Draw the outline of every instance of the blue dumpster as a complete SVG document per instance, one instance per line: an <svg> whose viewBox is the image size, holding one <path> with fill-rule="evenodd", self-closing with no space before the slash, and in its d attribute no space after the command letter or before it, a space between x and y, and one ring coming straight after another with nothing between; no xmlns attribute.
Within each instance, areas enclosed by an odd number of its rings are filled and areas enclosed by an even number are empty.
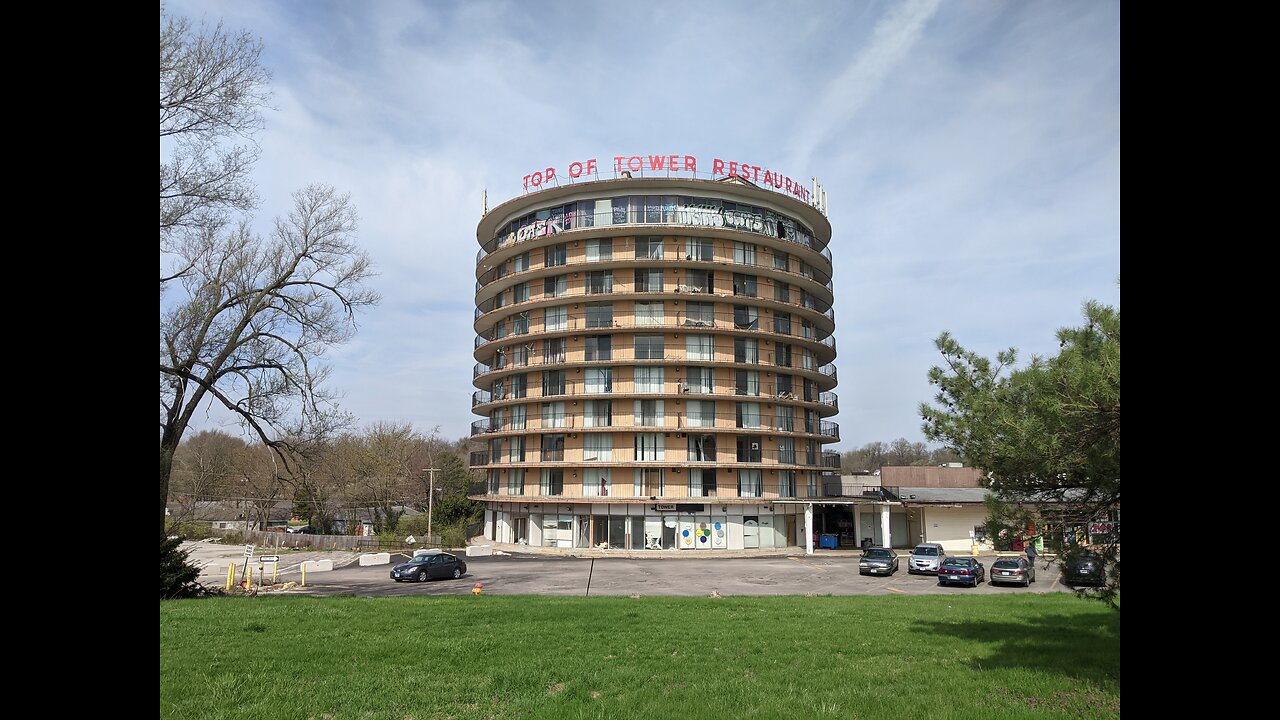
<svg viewBox="0 0 1280 720"><path fill-rule="evenodd" d="M820 548L827 549L836 549L839 545L839 536L836 534L824 534L820 536Z"/></svg>

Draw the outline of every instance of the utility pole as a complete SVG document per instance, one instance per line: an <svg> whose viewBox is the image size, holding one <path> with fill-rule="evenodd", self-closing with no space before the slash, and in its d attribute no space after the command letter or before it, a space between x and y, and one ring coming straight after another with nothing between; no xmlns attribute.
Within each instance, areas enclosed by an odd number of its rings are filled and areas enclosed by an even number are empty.
<svg viewBox="0 0 1280 720"><path fill-rule="evenodd" d="M433 504L434 498L434 473L439 470L435 468L426 468L422 470L429 473L428 516L428 529L427 535L428 544L432 541Z"/></svg>

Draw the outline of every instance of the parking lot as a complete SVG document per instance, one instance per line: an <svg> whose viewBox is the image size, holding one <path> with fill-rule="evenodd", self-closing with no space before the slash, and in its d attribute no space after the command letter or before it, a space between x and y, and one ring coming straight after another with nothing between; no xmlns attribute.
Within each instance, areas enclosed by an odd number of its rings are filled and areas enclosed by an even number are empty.
<svg viewBox="0 0 1280 720"><path fill-rule="evenodd" d="M718 594L722 596L765 595L846 595L1014 593L1027 592L1068 592L1072 589L1060 583L1058 567L1037 561L1037 580L1027 588L1015 586L993 586L988 580L977 587L940 587L933 575L908 575L904 554L902 568L891 576L859 576L857 556L794 555L751 558L585 558L514 554L466 558L468 573L459 580L450 579L399 583L389 579L390 565L359 566L353 563L328 572L309 573L305 587L289 591L321 596L341 594L371 596L468 594L480 582L485 594L693 596ZM279 579L300 581L299 573L285 573ZM980 558L989 573L994 556ZM403 555L392 555L392 565L408 558Z"/></svg>

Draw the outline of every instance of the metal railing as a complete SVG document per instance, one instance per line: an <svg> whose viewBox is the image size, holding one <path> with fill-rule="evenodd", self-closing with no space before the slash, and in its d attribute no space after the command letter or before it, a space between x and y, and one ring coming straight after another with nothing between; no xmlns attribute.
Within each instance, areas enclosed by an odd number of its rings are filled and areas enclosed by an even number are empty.
<svg viewBox="0 0 1280 720"><path fill-rule="evenodd" d="M512 399L536 400L544 402L556 402L566 398L579 399L583 396L595 396L590 399L611 400L620 404L645 399L671 399L670 396L686 396L690 399L704 398L775 405L785 405L789 403L815 403L837 409L835 393L816 393L799 388L788 391L778 391L770 383L761 383L757 386L740 387L731 381L708 386L676 381L663 382L661 386L638 384L628 378L602 382L591 382L579 380L567 380L548 386L538 382L536 378L517 395L511 388L500 391L474 391L472 397L472 406Z"/></svg>

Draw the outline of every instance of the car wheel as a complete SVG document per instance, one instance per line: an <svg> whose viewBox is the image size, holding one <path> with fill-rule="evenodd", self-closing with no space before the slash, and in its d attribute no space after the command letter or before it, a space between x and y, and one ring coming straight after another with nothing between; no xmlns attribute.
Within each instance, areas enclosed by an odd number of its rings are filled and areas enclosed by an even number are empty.
<svg viewBox="0 0 1280 720"><path fill-rule="evenodd" d="M453 578L456 579L461 578L463 574L461 568L455 568L453 572Z"/></svg>
<svg viewBox="0 0 1280 720"><path fill-rule="evenodd" d="M424 581L428 579L428 575L426 569L421 569L416 576L416 581L420 582Z"/></svg>

